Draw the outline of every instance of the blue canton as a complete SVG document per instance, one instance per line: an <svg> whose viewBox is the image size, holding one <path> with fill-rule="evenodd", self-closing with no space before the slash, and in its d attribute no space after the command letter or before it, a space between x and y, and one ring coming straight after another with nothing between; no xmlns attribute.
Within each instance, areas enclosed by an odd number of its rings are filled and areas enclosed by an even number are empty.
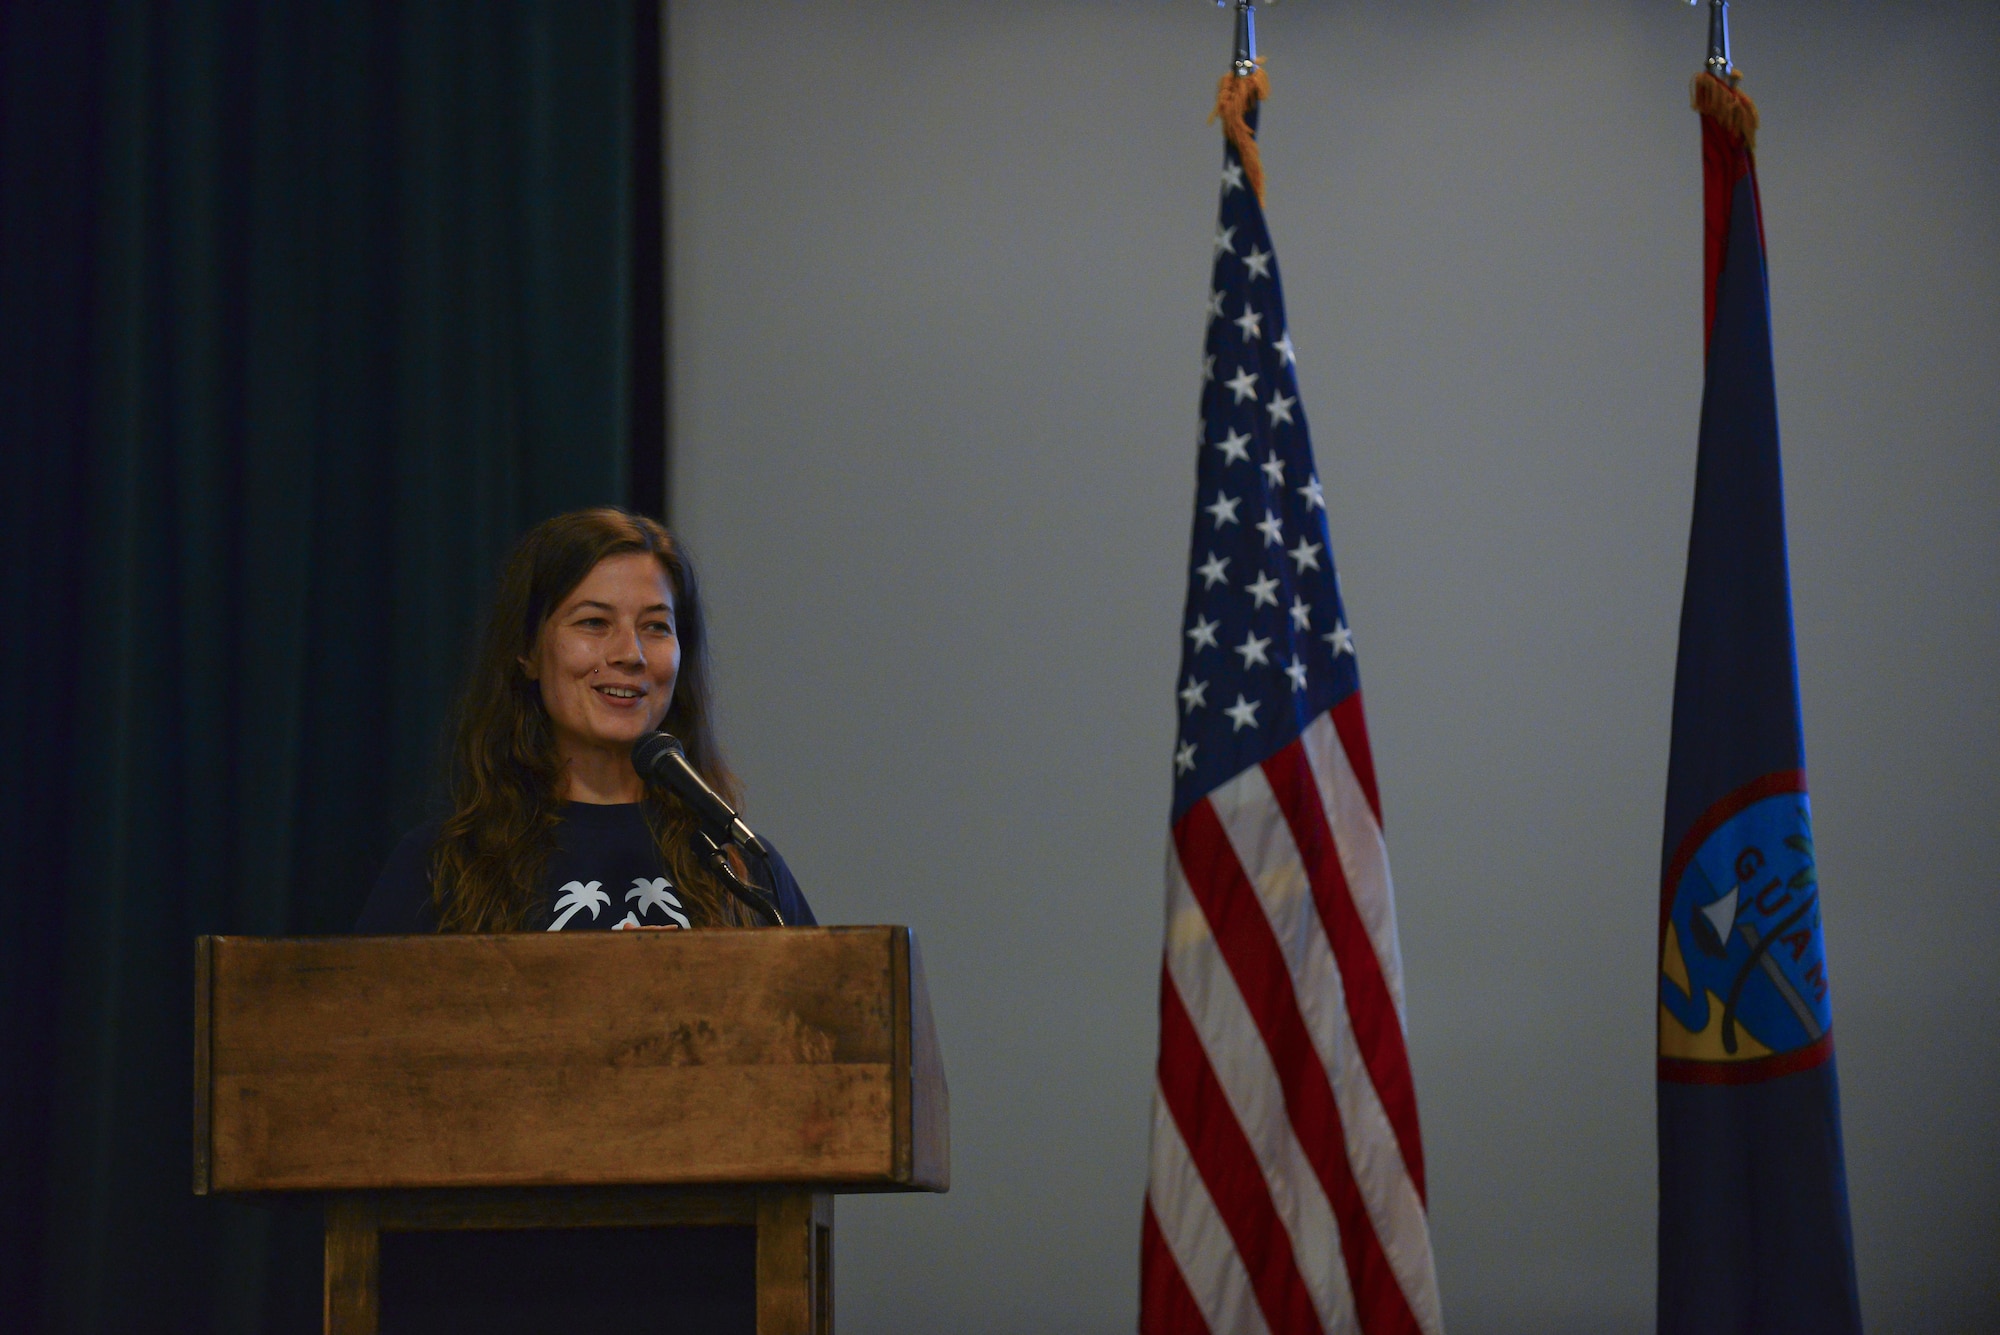
<svg viewBox="0 0 2000 1335"><path fill-rule="evenodd" d="M1358 672L1329 542L1324 499L1300 402L1278 271L1263 213L1233 148L1226 148L1205 343L1196 501L1178 691L1180 725L1175 755L1174 820L1208 792L1291 743L1313 719L1359 688Z"/></svg>

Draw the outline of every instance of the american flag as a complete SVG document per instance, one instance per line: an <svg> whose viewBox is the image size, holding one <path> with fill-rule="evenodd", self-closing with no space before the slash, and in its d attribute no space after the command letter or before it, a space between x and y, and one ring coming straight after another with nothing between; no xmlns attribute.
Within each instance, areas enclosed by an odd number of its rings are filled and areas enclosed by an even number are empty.
<svg viewBox="0 0 2000 1335"><path fill-rule="evenodd" d="M1181 662L1158 1065L1142 1243L1142 1333L1441 1332L1388 864L1355 658L1328 537L1323 487L1313 461L1275 259L1261 206L1233 146L1226 151L1203 364L1197 493Z"/></svg>

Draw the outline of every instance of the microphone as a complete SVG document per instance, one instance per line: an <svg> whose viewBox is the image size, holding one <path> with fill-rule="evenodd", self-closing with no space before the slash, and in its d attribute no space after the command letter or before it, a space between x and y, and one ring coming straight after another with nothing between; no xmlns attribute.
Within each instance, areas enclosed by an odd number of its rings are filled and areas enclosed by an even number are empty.
<svg viewBox="0 0 2000 1335"><path fill-rule="evenodd" d="M654 732L644 737L632 748L631 759L634 768L643 779L669 788L679 796L704 823L725 832L727 839L767 856L769 849L747 826L724 799L714 791L689 762L679 740L666 732Z"/></svg>

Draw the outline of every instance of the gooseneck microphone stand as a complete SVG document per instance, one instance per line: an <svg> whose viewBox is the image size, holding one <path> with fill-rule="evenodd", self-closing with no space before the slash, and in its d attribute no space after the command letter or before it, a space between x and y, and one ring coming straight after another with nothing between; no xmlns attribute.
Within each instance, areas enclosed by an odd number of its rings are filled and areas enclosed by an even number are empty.
<svg viewBox="0 0 2000 1335"><path fill-rule="evenodd" d="M707 851L707 861L730 894L773 926L789 926L776 904L774 894L739 877L726 852L729 844L763 856L770 867L769 850L691 765L679 740L662 730L642 737L633 747L630 763L643 780L673 792L696 819L697 831Z"/></svg>
<svg viewBox="0 0 2000 1335"><path fill-rule="evenodd" d="M707 850L707 860L729 893L767 921L768 925L783 927L789 926L777 906L774 896L752 882L747 882L739 876L727 855L726 844L715 836L705 821L697 825L698 834Z"/></svg>

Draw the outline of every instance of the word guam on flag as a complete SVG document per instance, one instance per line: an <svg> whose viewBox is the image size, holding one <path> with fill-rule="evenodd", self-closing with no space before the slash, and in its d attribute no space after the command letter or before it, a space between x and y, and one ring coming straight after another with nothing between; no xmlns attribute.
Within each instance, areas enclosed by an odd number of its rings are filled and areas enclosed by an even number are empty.
<svg viewBox="0 0 2000 1335"><path fill-rule="evenodd" d="M1658 1325L1660 1335L1857 1335L1861 1328L1848 1215L1821 903L1807 790L1791 611L1763 232L1752 148L1757 112L1733 83L1703 72L1692 94L1702 122L1705 204L1707 349L1694 504L1676 670L1659 918L1658 1127L1660 1162Z"/></svg>
<svg viewBox="0 0 2000 1335"><path fill-rule="evenodd" d="M1401 969L1380 807L1362 709L1356 657L1328 538L1324 488L1313 459L1275 259L1261 206L1262 174L1254 137L1265 74L1225 75L1218 106L1227 134L1203 365L1195 514L1181 653L1158 1064L1149 1183L1142 1221L1140 1330L1148 1335L1350 1332L1439 1335L1442 1327L1426 1215L1423 1158L1405 1036Z"/></svg>

